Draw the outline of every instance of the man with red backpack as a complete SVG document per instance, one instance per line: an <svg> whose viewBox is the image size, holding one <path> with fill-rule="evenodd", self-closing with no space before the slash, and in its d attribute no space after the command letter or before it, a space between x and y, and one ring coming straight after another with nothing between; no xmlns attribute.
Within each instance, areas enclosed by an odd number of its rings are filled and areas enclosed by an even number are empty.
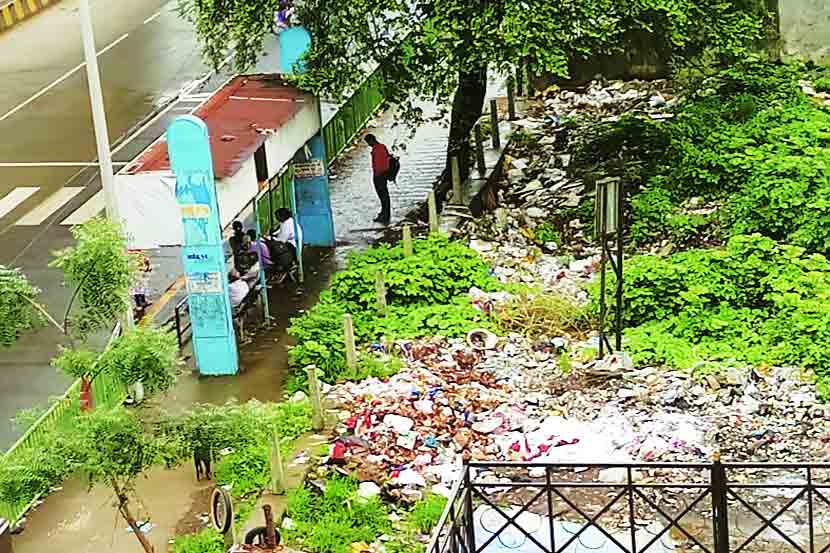
<svg viewBox="0 0 830 553"><path fill-rule="evenodd" d="M388 187L388 182L396 178L399 167L399 161L393 156L390 153L386 146L379 142L373 134L367 134L364 140L371 148L373 179L375 189L381 204L381 211L373 221L386 225L389 225L391 218L391 202Z"/></svg>

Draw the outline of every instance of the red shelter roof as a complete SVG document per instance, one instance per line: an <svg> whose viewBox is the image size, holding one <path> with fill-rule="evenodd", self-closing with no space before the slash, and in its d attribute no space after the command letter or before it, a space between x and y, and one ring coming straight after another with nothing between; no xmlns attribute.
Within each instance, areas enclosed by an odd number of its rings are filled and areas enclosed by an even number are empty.
<svg viewBox="0 0 830 553"><path fill-rule="evenodd" d="M276 131L288 122L307 104L312 102L314 97L295 88L277 75L250 75L236 77L205 102L194 114L203 120L208 126L215 177L219 179L231 176L237 172L244 161L251 157L266 140L268 135ZM170 170L167 142L160 140L138 157L124 172L130 174Z"/></svg>

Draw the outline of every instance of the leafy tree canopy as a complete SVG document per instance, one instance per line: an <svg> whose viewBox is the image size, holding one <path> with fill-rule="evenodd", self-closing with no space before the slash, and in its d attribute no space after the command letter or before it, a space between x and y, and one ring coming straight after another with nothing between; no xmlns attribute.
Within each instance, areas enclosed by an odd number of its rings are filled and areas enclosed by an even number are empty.
<svg viewBox="0 0 830 553"><path fill-rule="evenodd" d="M53 360L54 366L73 378L94 377L103 372L110 374L125 388L141 382L149 395L165 391L171 387L175 380L176 370L179 365L179 354L175 335L162 329L142 326L137 326L115 340L110 347L100 354L86 349L64 349L58 357Z"/></svg>
<svg viewBox="0 0 830 553"><path fill-rule="evenodd" d="M36 300L39 290L30 284L25 275L19 269L10 269L0 264L0 347L9 347L15 342L22 332L40 326L43 321L43 316L36 306Z"/></svg>
<svg viewBox="0 0 830 553"><path fill-rule="evenodd" d="M704 54L719 56L741 56L762 36L767 13L762 0L294 0L297 18L313 35L312 49L307 56L306 73L296 78L299 85L318 94L341 97L361 83L369 69L376 65L382 66L385 97L401 106L399 118L416 123L423 117L418 100L429 99L445 107L452 99L452 115L447 156L459 157L463 177L469 172L471 130L481 115L485 98L488 69L505 70L520 63L528 65L533 73L567 77L569 62L604 54L624 53L644 46L672 64ZM264 39L272 30L280 0L180 0L180 10L193 21L207 58L215 67L233 52L238 71L249 69L263 52ZM439 199L447 191L448 171L439 190Z"/></svg>
<svg viewBox="0 0 830 553"><path fill-rule="evenodd" d="M98 330L109 329L129 307L128 294L138 275L138 257L127 253L127 241L118 224L103 218L94 218L84 224L72 227L71 233L76 240L76 244L56 254L56 258L50 265L64 270L65 283L74 290L65 319L65 325L71 333L83 338Z"/></svg>
<svg viewBox="0 0 830 553"><path fill-rule="evenodd" d="M459 73L483 67L507 68L521 60L527 60L535 72L567 76L569 59L624 51L633 44L651 44L664 59L688 59L706 50L722 54L739 54L760 37L766 13L762 3L757 0L557 0L295 0L296 16L314 37L306 74L299 79L305 88L338 96L362 82L368 65L384 63L387 90L395 100L404 100L412 94L446 101L456 89ZM279 0L180 0L181 11L193 20L207 59L216 67L232 52L238 71L249 69L263 52L264 38L272 31Z"/></svg>

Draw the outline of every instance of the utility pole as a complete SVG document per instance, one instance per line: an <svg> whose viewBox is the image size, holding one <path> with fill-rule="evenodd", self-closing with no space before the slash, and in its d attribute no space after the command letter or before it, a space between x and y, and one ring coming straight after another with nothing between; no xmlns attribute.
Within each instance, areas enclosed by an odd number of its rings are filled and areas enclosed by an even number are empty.
<svg viewBox="0 0 830 553"><path fill-rule="evenodd" d="M121 226L121 221L118 213L114 185L114 174L111 155L109 137L97 58L89 0L80 0L79 14L81 22L81 27L87 76L99 165L107 217ZM128 308L126 316L126 325L128 329L134 327L134 322L132 309Z"/></svg>

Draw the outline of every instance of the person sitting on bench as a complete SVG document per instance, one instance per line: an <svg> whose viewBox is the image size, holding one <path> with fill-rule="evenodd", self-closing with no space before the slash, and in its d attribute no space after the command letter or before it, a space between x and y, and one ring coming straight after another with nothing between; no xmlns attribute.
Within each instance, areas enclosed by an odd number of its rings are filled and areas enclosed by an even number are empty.
<svg viewBox="0 0 830 553"><path fill-rule="evenodd" d="M275 234L271 236L273 240L287 244L295 261L297 260L298 243L302 245L302 230L298 222L296 226L290 210L286 208L280 208L276 214L280 224L279 231Z"/></svg>
<svg viewBox="0 0 830 553"><path fill-rule="evenodd" d="M232 308L235 309L239 307L250 291L248 284L240 277L239 273L236 269L232 269L228 274L229 284L229 295Z"/></svg>

